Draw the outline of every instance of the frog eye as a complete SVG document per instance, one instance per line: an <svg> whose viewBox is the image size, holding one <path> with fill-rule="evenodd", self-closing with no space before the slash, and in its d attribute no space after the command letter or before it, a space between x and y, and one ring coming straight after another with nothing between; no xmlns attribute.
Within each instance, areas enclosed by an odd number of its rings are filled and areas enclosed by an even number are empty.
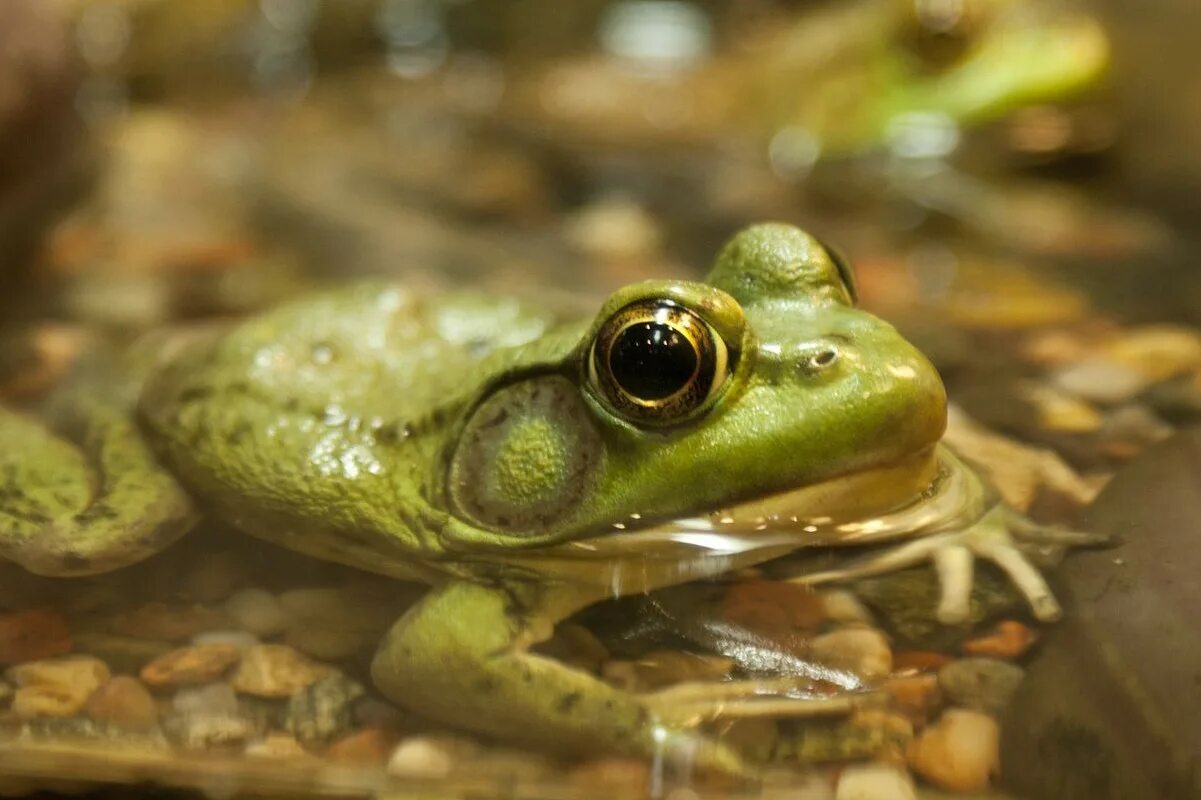
<svg viewBox="0 0 1201 800"><path fill-rule="evenodd" d="M617 311L602 325L593 342L588 363L589 379L593 388L616 413L639 425L666 426L680 422L709 407L727 381L735 352L701 316L671 300L660 299L636 302Z"/></svg>

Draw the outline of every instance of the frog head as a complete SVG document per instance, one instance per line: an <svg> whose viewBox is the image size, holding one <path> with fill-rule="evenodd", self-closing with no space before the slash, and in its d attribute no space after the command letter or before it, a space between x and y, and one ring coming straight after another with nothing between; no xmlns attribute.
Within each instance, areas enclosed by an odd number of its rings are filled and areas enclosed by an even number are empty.
<svg viewBox="0 0 1201 800"><path fill-rule="evenodd" d="M945 426L945 392L937 372L924 356L887 323L854 306L855 288L847 265L809 234L785 224L763 224L744 230L725 246L705 282L648 281L623 288L610 297L564 359L523 365L492 380L467 409L447 445L443 458L445 502L453 517L445 533L449 548L526 547L593 539L627 529L693 516L921 459L931 453Z"/></svg>

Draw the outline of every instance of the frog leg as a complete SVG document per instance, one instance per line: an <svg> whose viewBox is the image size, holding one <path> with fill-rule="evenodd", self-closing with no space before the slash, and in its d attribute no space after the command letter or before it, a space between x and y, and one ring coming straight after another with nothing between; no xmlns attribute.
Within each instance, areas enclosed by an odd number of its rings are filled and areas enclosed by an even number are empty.
<svg viewBox="0 0 1201 800"><path fill-rule="evenodd" d="M196 518L190 500L177 483L155 462L127 410L96 400L81 399L72 409L61 414L63 429L74 441L61 437L31 418L0 406L0 554L0 558L12 560L34 573L55 576L95 574L130 564L161 549L187 530Z"/></svg>
<svg viewBox="0 0 1201 800"><path fill-rule="evenodd" d="M1031 561L1027 551L1033 548L1055 548L1102 545L1110 541L1106 536L1039 525L999 503L963 530L931 534L844 567L792 578L797 582L813 584L852 580L892 572L927 561L933 562L942 588L942 594L937 613L938 620L946 624L958 624L968 619L974 560L979 557L991 561L1006 573L1012 583L1025 598L1036 618L1042 621L1052 621L1062 616L1061 608L1039 570Z"/></svg>
<svg viewBox="0 0 1201 800"><path fill-rule="evenodd" d="M783 718L809 718L846 715L861 709L882 706L887 697L879 692L847 691L832 695L815 695L806 692L807 675L783 678L750 679L726 682L685 682L641 696L665 718L692 724L707 720L760 717Z"/></svg>
<svg viewBox="0 0 1201 800"><path fill-rule="evenodd" d="M550 658L529 651L530 646L551 636L555 623L602 598L598 587L555 585L486 586L466 581L454 581L436 588L399 620L386 636L371 666L374 684L390 699L425 716L504 740L555 752L578 755L612 752L655 758L685 755L703 769L739 776L750 772L732 749L665 721L640 697Z"/></svg>

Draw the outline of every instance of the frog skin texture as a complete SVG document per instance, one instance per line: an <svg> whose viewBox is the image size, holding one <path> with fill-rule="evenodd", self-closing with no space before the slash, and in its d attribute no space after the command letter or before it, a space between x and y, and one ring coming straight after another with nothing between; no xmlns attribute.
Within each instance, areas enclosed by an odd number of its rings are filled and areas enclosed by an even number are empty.
<svg viewBox="0 0 1201 800"><path fill-rule="evenodd" d="M806 232L784 224L764 224L745 229L725 246L705 282L647 281L618 290L591 320L565 321L517 301L464 293L426 298L392 285L361 284L299 299L164 354L126 399L92 391L67 391L36 416L0 409L0 556L46 576L88 575L128 565L169 545L204 512L250 534L303 554L433 586L388 632L372 665L373 680L386 697L433 719L519 744L565 753L608 751L644 755L684 749L704 768L743 774L747 769L738 753L692 729L667 699L636 695L531 650L559 621L600 599L718 575L806 547L898 541L890 550L798 581L817 583L878 574L932 559L944 589L938 616L949 623L966 618L974 556L990 559L1007 572L1041 619L1057 617L1058 605L1022 547L1090 543L1088 535L1039 527L999 503L978 478L940 444L946 414L944 386L928 360L886 323L856 307L849 268ZM714 711L741 692L737 681L709 689Z"/></svg>

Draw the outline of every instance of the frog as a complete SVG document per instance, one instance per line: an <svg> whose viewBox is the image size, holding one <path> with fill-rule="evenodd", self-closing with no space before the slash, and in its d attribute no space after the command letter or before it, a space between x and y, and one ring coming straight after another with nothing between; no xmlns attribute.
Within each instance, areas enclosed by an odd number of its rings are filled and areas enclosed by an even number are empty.
<svg viewBox="0 0 1201 800"><path fill-rule="evenodd" d="M37 415L28 410L0 409L0 555L34 573L65 577L113 571L160 551L206 516L289 550L402 580L427 582L429 590L385 635L371 666L372 682L389 700L435 721L525 746L565 754L611 752L647 757L685 751L701 767L739 775L753 769L738 751L700 730L695 714L748 697L748 686L733 681L688 694L686 715L666 700L619 688L535 650L564 619L605 599L725 575L809 546L887 544L885 548L794 580L817 585L934 562L943 589L939 618L951 624L966 618L974 559L988 559L1006 572L1039 619L1054 620L1061 610L1027 549L1089 544L1089 534L1038 525L1002 503L973 469L940 443L947 415L946 391L935 366L891 325L857 306L854 275L847 261L804 230L782 222L744 228L724 245L704 281L647 280L616 290L592 317L564 318L533 302L461 291L429 296L392 283L353 283L296 298L227 327L200 331L156 349L139 376L116 391L68 391Z"/></svg>

